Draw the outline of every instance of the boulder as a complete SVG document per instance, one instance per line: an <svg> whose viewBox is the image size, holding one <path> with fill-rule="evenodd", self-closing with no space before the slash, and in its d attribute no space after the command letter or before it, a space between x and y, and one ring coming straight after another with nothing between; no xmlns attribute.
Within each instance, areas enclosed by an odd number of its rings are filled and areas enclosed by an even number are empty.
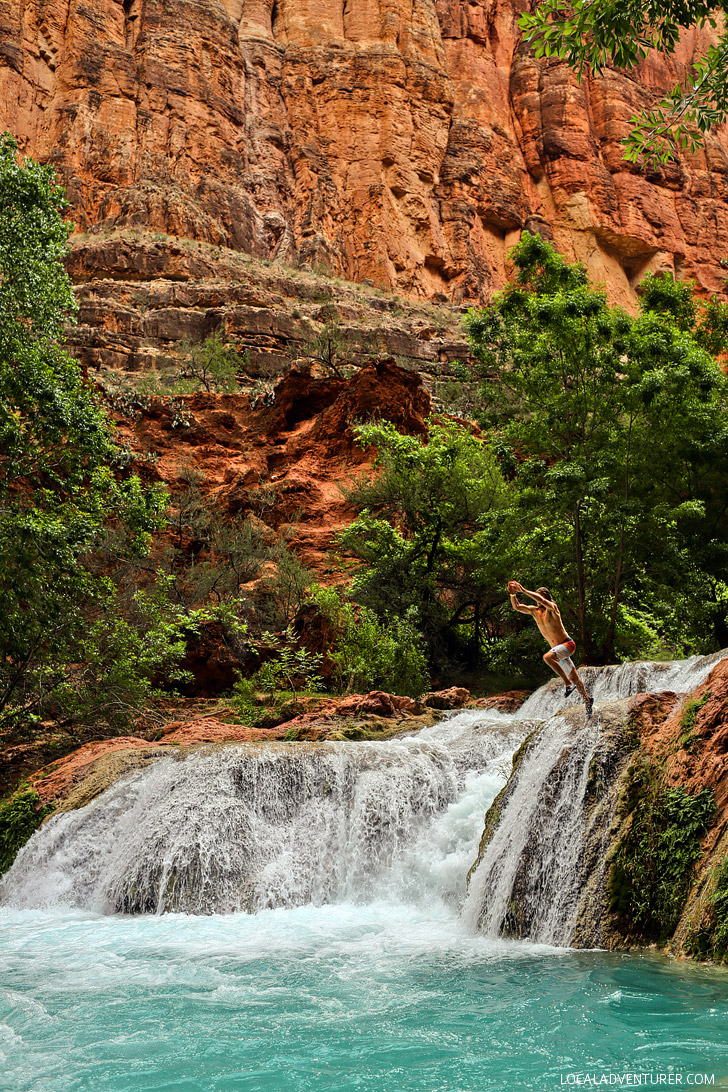
<svg viewBox="0 0 728 1092"><path fill-rule="evenodd" d="M463 707L470 701L470 691L463 687L451 687L446 689L425 694L422 700L424 705L430 708L441 710L449 710Z"/></svg>
<svg viewBox="0 0 728 1092"><path fill-rule="evenodd" d="M508 691L482 698L477 699L471 703L473 707L485 709L495 709L502 712L510 714L518 710L530 695L531 691L523 689L514 689Z"/></svg>

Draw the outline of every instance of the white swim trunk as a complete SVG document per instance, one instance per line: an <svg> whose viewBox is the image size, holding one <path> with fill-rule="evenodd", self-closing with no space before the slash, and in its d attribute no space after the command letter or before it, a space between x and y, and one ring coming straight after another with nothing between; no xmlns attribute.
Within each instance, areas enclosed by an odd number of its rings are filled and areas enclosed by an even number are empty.
<svg viewBox="0 0 728 1092"><path fill-rule="evenodd" d="M566 642L553 647L551 650L556 656L564 671L569 674L576 669L571 657L575 650L575 642L569 638Z"/></svg>

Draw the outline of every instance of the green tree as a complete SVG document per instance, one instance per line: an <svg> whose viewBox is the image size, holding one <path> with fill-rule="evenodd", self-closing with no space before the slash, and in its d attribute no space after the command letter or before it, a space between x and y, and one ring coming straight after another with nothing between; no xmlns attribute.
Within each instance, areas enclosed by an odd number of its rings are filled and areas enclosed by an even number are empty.
<svg viewBox="0 0 728 1092"><path fill-rule="evenodd" d="M175 393L189 393L203 387L207 392L232 393L239 389L238 374L241 367L241 361L235 347L224 341L220 333L216 332L200 342L185 342L182 346L183 360L177 373L174 385Z"/></svg>
<svg viewBox="0 0 728 1092"><path fill-rule="evenodd" d="M469 338L483 376L481 417L514 490L502 524L503 548L524 579L550 586L564 602L566 617L591 662L612 661L624 608L644 613L666 634L685 636L710 575L716 584L725 579L725 533L713 527L715 541L698 549L697 540L707 528L708 503L718 512L726 502L725 487L709 502L716 465L726 465L725 377L713 356L701 344L691 289L667 277L648 280L637 319L608 306L604 292L589 285L583 267L569 264L543 239L526 233L511 255L517 271L516 281L485 310L468 313Z"/></svg>
<svg viewBox="0 0 728 1092"><path fill-rule="evenodd" d="M354 357L347 343L345 335L338 322L329 319L318 334L304 346L303 355L315 363L320 365L324 372L343 379L354 363Z"/></svg>
<svg viewBox="0 0 728 1092"><path fill-rule="evenodd" d="M600 72L608 66L631 70L646 57L650 49L673 55L683 30L710 25L716 32L716 41L685 73L683 78L658 105L632 118L633 129L625 142L625 158L634 161L645 154L650 160L664 161L673 156L676 146L694 151L704 134L728 118L728 36L724 31L725 3L707 4L677 0L542 0L531 12L520 16L519 25L537 57L556 57L566 60L578 74Z"/></svg>
<svg viewBox="0 0 728 1092"><path fill-rule="evenodd" d="M356 429L357 440L364 446L376 445L375 478L352 489L349 496L360 510L358 518L339 536L340 546L363 562L351 583L351 596L382 619L394 616L416 619L434 660L465 655L477 663L491 610L505 598L499 587L505 578L500 559L488 547L493 516L504 503L504 483L493 455L483 441L462 424L429 420L427 437L401 435L391 423L365 424Z"/></svg>
<svg viewBox="0 0 728 1092"><path fill-rule="evenodd" d="M16 143L8 133L0 139L0 469L0 722L38 711L68 664L79 662L88 633L89 612L108 607L115 594L113 580L89 563L94 552L105 544L110 526L115 524L126 556L146 552L165 503L161 491L143 488L137 476L128 473L124 454L114 439L112 427L77 365L62 349L65 322L72 320L76 307L70 283L62 264L71 227L62 218L68 205L51 169L28 160L18 163Z"/></svg>

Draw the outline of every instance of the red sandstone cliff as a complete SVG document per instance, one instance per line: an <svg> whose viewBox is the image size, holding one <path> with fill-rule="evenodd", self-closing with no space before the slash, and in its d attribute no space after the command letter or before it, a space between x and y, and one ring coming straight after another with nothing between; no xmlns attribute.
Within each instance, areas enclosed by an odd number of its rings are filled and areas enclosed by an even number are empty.
<svg viewBox="0 0 728 1092"><path fill-rule="evenodd" d="M483 298L505 280L505 254L523 227L551 233L564 254L584 259L593 277L607 281L613 299L633 303L633 286L648 268L673 268L711 293L723 285L719 259L728 253L728 141L723 133L708 139L704 150L650 176L623 162L620 143L632 114L675 80L674 64L652 57L636 79L613 71L579 86L565 64L535 61L519 42L516 26L521 0L107 0L0 0L0 127L16 132L25 151L57 165L71 199L80 231L99 233L90 240L100 275L104 274L103 236L109 229L134 228L197 240L373 282L408 294L458 301ZM687 60L699 44L697 35L687 35L680 60Z"/></svg>

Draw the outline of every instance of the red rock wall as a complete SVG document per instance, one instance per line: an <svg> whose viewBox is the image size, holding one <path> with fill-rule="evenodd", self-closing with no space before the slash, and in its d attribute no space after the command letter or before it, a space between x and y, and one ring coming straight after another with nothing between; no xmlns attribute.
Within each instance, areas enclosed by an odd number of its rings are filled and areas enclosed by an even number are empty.
<svg viewBox="0 0 728 1092"><path fill-rule="evenodd" d="M607 281L612 298L633 305L633 286L649 268L673 268L711 293L723 286L720 258L728 253L728 139L722 133L666 171L645 175L622 161L620 142L631 115L675 79L675 65L651 58L637 80L612 71L580 85L564 64L536 61L517 39L517 0L0 0L0 126L18 134L25 151L57 165L69 192L80 231L132 227L215 243L263 257L328 269L353 280L368 280L403 293L457 301L486 298L506 277L506 253L524 227L550 232L565 255L584 259L593 277ZM700 43L689 34L680 61L690 58Z"/></svg>

